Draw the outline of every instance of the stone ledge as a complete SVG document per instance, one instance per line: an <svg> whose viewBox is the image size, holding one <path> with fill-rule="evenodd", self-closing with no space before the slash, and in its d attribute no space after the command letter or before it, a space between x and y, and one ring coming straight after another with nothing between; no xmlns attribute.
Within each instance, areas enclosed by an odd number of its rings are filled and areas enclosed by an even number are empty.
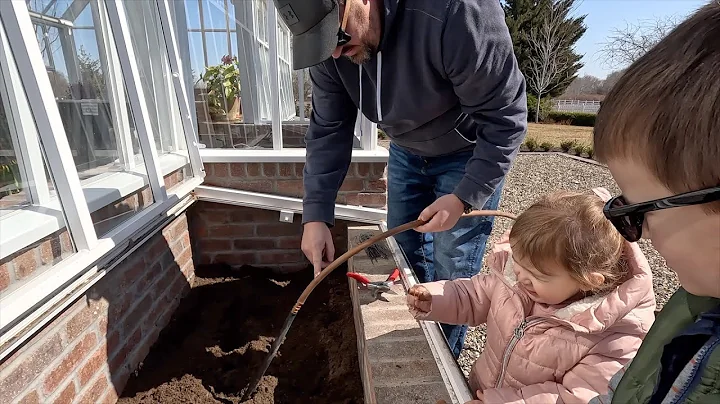
<svg viewBox="0 0 720 404"><path fill-rule="evenodd" d="M404 285L396 284L391 288L396 294L382 294L387 301L373 299L369 290L359 288L355 279L349 279L357 335L361 372L365 395L365 402L369 404L384 404L427 403L434 404L441 400L452 403L450 388L444 379L433 350L423 329L407 310ZM348 269L363 275L372 281L385 280L397 265L393 257L372 261L364 250L348 260ZM357 226L348 228L348 250L359 244L358 237L362 234L377 234L381 231L375 226Z"/></svg>

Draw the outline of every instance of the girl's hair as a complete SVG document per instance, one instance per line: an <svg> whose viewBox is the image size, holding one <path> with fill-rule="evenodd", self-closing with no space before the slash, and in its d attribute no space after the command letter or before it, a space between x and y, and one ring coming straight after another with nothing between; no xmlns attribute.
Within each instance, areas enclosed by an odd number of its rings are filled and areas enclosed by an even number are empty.
<svg viewBox="0 0 720 404"><path fill-rule="evenodd" d="M594 194L564 191L559 191L544 196L521 214L511 228L510 237L511 246L515 254L524 259L528 259L538 271L547 274L543 268L550 264L560 265L569 271L570 275L586 288L595 293L600 293L613 288L623 282L628 272L628 267L623 255L625 241L603 213L604 201ZM592 271L604 275L605 281L601 284L594 284L589 275Z"/></svg>

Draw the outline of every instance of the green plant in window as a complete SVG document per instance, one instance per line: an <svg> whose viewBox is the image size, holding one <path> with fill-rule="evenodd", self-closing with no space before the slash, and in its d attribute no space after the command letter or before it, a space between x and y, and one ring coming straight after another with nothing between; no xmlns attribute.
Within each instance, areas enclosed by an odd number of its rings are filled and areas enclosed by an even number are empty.
<svg viewBox="0 0 720 404"><path fill-rule="evenodd" d="M0 197L1 197L20 192L21 191L19 167L17 161L13 160L6 163L0 164ZM13 185L15 189L1 190L9 185Z"/></svg>
<svg viewBox="0 0 720 404"><path fill-rule="evenodd" d="M240 87L240 72L237 57L232 57L227 55L222 58L222 63L212 66L208 66L200 78L207 85L207 101L211 114L224 113L228 113L234 106L239 105Z"/></svg>

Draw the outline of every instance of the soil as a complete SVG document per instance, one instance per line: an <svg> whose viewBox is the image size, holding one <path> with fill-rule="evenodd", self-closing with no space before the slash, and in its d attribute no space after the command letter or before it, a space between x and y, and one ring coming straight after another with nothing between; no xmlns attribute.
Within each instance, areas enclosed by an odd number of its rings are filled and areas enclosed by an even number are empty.
<svg viewBox="0 0 720 404"><path fill-rule="evenodd" d="M196 268L196 277L189 295L182 300L173 317L146 358L129 380L118 402L122 404L147 403L319 403L363 403L363 396L352 308L345 269L340 267L318 285L299 312L278 352L250 401L241 401L244 390L265 357L295 302L312 278L312 269L288 275L275 274L266 269L246 267L236 270L220 266Z"/></svg>

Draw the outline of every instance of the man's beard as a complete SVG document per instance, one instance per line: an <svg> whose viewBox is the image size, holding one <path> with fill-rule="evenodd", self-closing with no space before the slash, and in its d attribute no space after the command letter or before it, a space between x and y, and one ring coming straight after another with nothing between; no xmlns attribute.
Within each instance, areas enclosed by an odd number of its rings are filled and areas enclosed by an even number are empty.
<svg viewBox="0 0 720 404"><path fill-rule="evenodd" d="M371 46L367 44L359 45L359 49L354 55L350 56L344 56L348 59L354 63L360 65L365 63L370 60L372 56L373 56L377 53L375 47Z"/></svg>

